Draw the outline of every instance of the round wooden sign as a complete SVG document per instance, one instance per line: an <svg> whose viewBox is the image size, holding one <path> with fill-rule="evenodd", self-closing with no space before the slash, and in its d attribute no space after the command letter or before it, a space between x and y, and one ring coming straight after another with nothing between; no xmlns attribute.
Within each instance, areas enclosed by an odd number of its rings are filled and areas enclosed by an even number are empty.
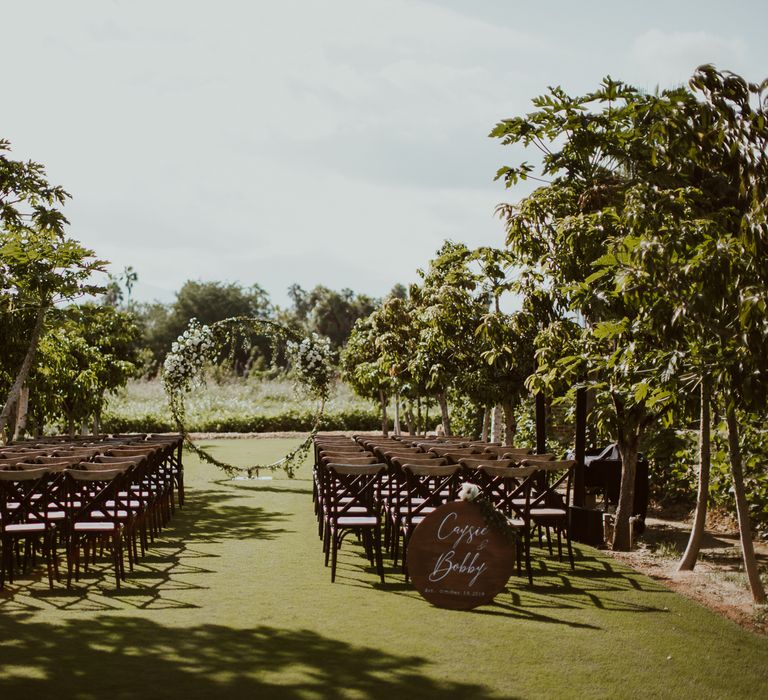
<svg viewBox="0 0 768 700"><path fill-rule="evenodd" d="M443 505L425 517L411 535L407 553L408 571L415 587L426 600L439 607L458 609L470 609L490 601L504 589L515 567L515 545L494 529L488 526L478 505L471 502L458 501Z"/></svg>

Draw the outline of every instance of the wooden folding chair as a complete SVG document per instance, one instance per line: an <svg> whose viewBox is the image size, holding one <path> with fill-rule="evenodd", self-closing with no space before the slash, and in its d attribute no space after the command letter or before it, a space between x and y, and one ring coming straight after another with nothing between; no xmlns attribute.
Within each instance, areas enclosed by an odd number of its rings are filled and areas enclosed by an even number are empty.
<svg viewBox="0 0 768 700"><path fill-rule="evenodd" d="M324 482L325 520L324 537L326 566L331 562L331 581L335 583L337 563L337 555L344 538L352 532L360 536L371 565L375 565L383 584L384 578L381 543L381 512L379 490L381 476L386 470L385 464L361 465L328 464Z"/></svg>

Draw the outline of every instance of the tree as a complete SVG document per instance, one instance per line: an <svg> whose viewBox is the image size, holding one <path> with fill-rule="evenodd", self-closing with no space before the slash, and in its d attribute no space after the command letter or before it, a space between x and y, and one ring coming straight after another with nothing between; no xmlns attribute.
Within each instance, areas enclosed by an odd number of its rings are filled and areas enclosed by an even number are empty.
<svg viewBox="0 0 768 700"><path fill-rule="evenodd" d="M446 241L426 271L418 271L423 280L422 286L411 287L411 299L415 307L415 315L419 336L408 364L408 371L416 382L424 385L436 399L441 410L442 424L446 435L451 435L451 424L448 406L447 394L478 355L475 345L475 331L488 307L487 297L478 292L478 275L469 268L474 255L465 245Z"/></svg>
<svg viewBox="0 0 768 700"><path fill-rule="evenodd" d="M268 319L273 317L274 311L267 292L256 283L247 288L239 284L216 281L205 282L188 280L176 294L176 298L170 306L158 303L146 304L134 307L142 332L143 341L152 352L155 371L160 367L172 344L188 326L191 319L196 318L202 323L208 325L227 318L242 316ZM271 349L268 340L259 337L252 340L250 344L236 343L224 351L229 353L232 368L238 375L248 371L255 362L268 363L271 359Z"/></svg>
<svg viewBox="0 0 768 700"><path fill-rule="evenodd" d="M768 281L764 261L768 238L765 207L768 200L768 124L764 91L768 83L752 84L731 73L722 73L709 65L698 68L690 82L691 94L682 96L672 105L654 106L654 129L650 130L658 167L666 172L675 187L644 193L642 210L655 212L657 233L649 233L622 263L620 273L626 293L652 300L668 309L665 315L656 314L656 331L679 341L663 359L668 374L670 366L692 372L701 379L700 478L694 527L680 569L693 568L703 532L708 492L709 448L709 395L719 396L725 410L734 490L745 565L755 600L762 603L766 598L755 563L743 475L738 411L765 410L768 366L765 357Z"/></svg>
<svg viewBox="0 0 768 700"><path fill-rule="evenodd" d="M618 549L628 548L636 465L641 437L667 395L636 389L645 380L647 354L656 350L658 339L650 337L636 321L638 310L594 270L597 263L611 253L614 240L625 240L643 223L632 220L624 209L628 193L652 171L650 154L634 121L637 109L647 98L633 88L606 77L599 89L582 97L570 97L559 88L551 88L548 95L533 100L539 111L499 123L491 134L507 144L535 145L542 153L542 176L551 180L517 205L498 208L507 223L507 244L516 258L542 279L546 290L558 296L557 306L568 309L582 320L581 339L571 347L577 355L567 356L561 347L540 348L549 335L541 335L537 380L530 385L536 389L556 381L568 381L572 391L588 383L611 409L604 425L610 429L622 456L622 481L613 546ZM496 177L505 179L508 186L531 176L534 167L524 162L519 166L501 168ZM620 341L610 335L619 329L624 334Z"/></svg>
<svg viewBox="0 0 768 700"><path fill-rule="evenodd" d="M545 150L544 172L560 176L514 211L507 209L511 237L535 260L537 253L555 287L585 319L581 354L557 360L571 370L583 359L587 379L609 388L614 402L614 419L631 454L633 440L626 433L627 424L638 435L659 407L668 408L673 393L692 389L691 377L702 379L702 425L707 418L709 379L726 398L734 483L747 571L758 600L756 569L748 563L751 541L740 473L737 407L764 403L764 364L766 289L763 261L766 244L766 124L763 85L754 85L705 65L696 72L690 85L649 97L608 79L597 93L573 100L558 90L538 101L541 111L498 127L498 136L539 145ZM530 174L530 165L499 171L510 183ZM566 143L559 151L550 151L543 140L561 135ZM624 448L620 516L626 499L627 461ZM617 538L625 539L622 516L618 518ZM706 464L706 448L702 445L702 464Z"/></svg>
<svg viewBox="0 0 768 700"><path fill-rule="evenodd" d="M102 411L109 395L123 387L136 371L136 356L135 345L139 335L139 329L132 314L106 306L85 303L54 311L50 323L51 327L42 337L34 365L28 377L31 391L30 411L34 418L37 432L41 432L45 424L62 419L71 435L91 417L94 433L98 433Z"/></svg>
<svg viewBox="0 0 768 700"><path fill-rule="evenodd" d="M392 390L392 376L384 367L380 357L380 352L377 346L377 336L372 315L367 318L357 320L353 328L346 345L341 353L340 362L344 379L348 382L359 396L378 402L381 410L381 422L383 435L387 435L389 430L387 412L387 407Z"/></svg>
<svg viewBox="0 0 768 700"><path fill-rule="evenodd" d="M293 316L298 325L308 332L315 332L331 339L333 348L337 350L345 344L356 321L369 315L380 303L368 296L356 294L351 290L346 288L338 292L321 285L316 286L312 291L308 292L301 288L297 283L290 287L288 292L293 304Z"/></svg>
<svg viewBox="0 0 768 700"><path fill-rule="evenodd" d="M7 140L0 140L0 262L0 312L7 321L21 330L25 351L15 370L6 368L5 375L15 377L9 387L4 387L6 395L0 418L0 435L4 431L31 368L47 315L56 303L101 291L100 287L89 282L93 274L104 271L105 262L94 258L93 252L65 236L66 219L59 209L70 195L60 187L49 185L42 165L32 162L13 161L5 154L11 150Z"/></svg>

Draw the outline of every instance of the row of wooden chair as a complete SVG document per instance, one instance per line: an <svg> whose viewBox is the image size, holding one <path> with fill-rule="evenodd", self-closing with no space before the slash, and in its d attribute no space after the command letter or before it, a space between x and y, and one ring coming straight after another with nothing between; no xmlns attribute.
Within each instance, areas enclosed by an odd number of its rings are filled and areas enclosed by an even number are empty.
<svg viewBox="0 0 768 700"><path fill-rule="evenodd" d="M124 556L126 552L130 569L167 523L175 509L174 494L180 507L184 501L183 471L180 436L142 436L87 441L22 443L0 449L0 588L7 577L12 582L16 568L24 571L39 551L45 559L50 587L59 576L57 546L64 546L67 563L67 585L79 577L81 560L87 568L98 547L111 553L118 589L125 576Z"/></svg>
<svg viewBox="0 0 768 700"><path fill-rule="evenodd" d="M462 482L473 482L519 533L518 572L524 559L528 578L532 582L530 543L533 532L546 530L549 550L552 555L551 530L557 535L558 556L562 558L562 537L565 536L570 564L574 566L569 527L569 505L574 461L554 460L555 454L531 455L529 450L506 445L490 445L460 438L447 440L373 437L324 436L315 439L314 497L316 514L327 565L331 563L331 578L335 581L337 553L343 539L350 533L357 533L371 562L383 577L380 536L395 565L400 564L407 579L407 546L413 530L431 512L444 503L456 500Z"/></svg>

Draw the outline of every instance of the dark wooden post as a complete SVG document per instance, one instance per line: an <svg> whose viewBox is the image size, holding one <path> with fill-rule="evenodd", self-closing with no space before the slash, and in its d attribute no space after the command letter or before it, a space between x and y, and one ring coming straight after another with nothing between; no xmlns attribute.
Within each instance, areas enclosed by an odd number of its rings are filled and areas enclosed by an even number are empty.
<svg viewBox="0 0 768 700"><path fill-rule="evenodd" d="M575 451L574 458L576 462L574 473L573 505L579 507L584 507L585 503L585 464L584 460L585 456L586 436L587 414L587 395L586 388L579 388L576 393L575 430Z"/></svg>
<svg viewBox="0 0 768 700"><path fill-rule="evenodd" d="M546 453L546 411L545 398L543 392L537 392L535 399L536 440L536 454L542 454Z"/></svg>

